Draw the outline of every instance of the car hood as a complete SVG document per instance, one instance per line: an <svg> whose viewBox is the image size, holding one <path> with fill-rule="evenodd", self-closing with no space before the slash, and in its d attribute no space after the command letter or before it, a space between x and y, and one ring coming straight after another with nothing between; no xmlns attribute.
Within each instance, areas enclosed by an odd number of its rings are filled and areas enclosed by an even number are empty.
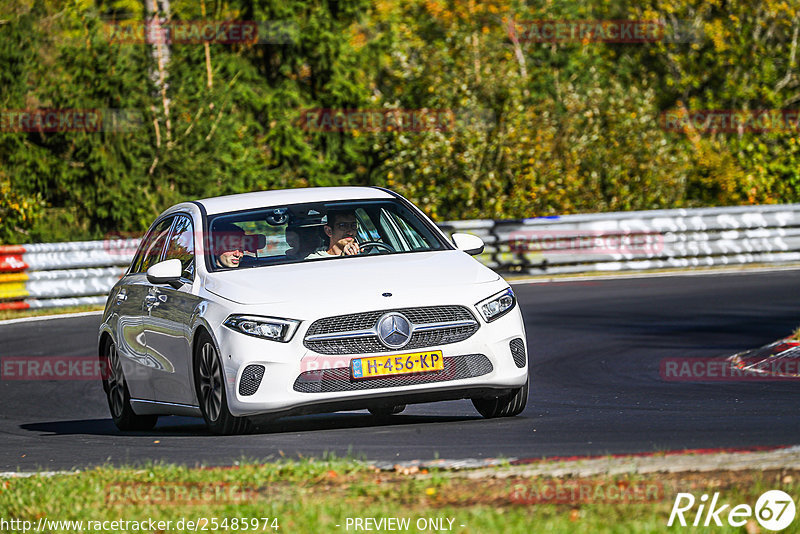
<svg viewBox="0 0 800 534"><path fill-rule="evenodd" d="M490 283L500 279L499 275L461 251L442 251L319 260L295 264L270 266L207 274L204 281L205 290L216 295L241 304L266 304L288 302L323 303L332 299L340 303L371 300L386 292L396 294L404 300L412 300L439 288Z"/></svg>

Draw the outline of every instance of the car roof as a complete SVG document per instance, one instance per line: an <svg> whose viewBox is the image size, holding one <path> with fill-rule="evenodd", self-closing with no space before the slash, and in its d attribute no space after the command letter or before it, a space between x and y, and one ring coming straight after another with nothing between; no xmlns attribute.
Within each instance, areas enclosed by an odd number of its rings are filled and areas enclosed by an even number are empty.
<svg viewBox="0 0 800 534"><path fill-rule="evenodd" d="M211 215L228 212L299 203L375 199L389 199L394 198L391 194L381 189L368 187L318 187L314 188L305 188L263 191L208 198L196 201L205 208L207 214Z"/></svg>

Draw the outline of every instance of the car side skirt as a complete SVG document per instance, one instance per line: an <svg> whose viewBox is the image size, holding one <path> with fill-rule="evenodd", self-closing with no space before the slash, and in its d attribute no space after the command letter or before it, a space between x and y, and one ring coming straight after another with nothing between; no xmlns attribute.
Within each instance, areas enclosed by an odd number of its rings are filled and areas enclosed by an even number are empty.
<svg viewBox="0 0 800 534"><path fill-rule="evenodd" d="M137 415L176 415L198 417L203 417L199 406L139 399L132 399L129 401L133 410Z"/></svg>

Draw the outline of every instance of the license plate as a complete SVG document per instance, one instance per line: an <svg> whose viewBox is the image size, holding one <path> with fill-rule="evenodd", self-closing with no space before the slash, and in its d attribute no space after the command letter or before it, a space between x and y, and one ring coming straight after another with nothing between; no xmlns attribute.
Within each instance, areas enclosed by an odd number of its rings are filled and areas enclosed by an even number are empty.
<svg viewBox="0 0 800 534"><path fill-rule="evenodd" d="M440 371L444 369L442 351L429 351L397 355L359 358L351 360L352 378L358 379Z"/></svg>

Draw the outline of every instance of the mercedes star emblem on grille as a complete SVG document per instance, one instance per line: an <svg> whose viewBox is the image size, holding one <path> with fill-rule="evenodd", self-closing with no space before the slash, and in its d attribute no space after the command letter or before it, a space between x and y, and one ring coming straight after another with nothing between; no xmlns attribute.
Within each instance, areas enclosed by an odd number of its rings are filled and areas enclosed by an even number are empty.
<svg viewBox="0 0 800 534"><path fill-rule="evenodd" d="M383 316L378 322L378 332L381 342L387 347L391 349L397 349L401 348L407 344L411 338L411 323L403 314L392 312Z"/></svg>

